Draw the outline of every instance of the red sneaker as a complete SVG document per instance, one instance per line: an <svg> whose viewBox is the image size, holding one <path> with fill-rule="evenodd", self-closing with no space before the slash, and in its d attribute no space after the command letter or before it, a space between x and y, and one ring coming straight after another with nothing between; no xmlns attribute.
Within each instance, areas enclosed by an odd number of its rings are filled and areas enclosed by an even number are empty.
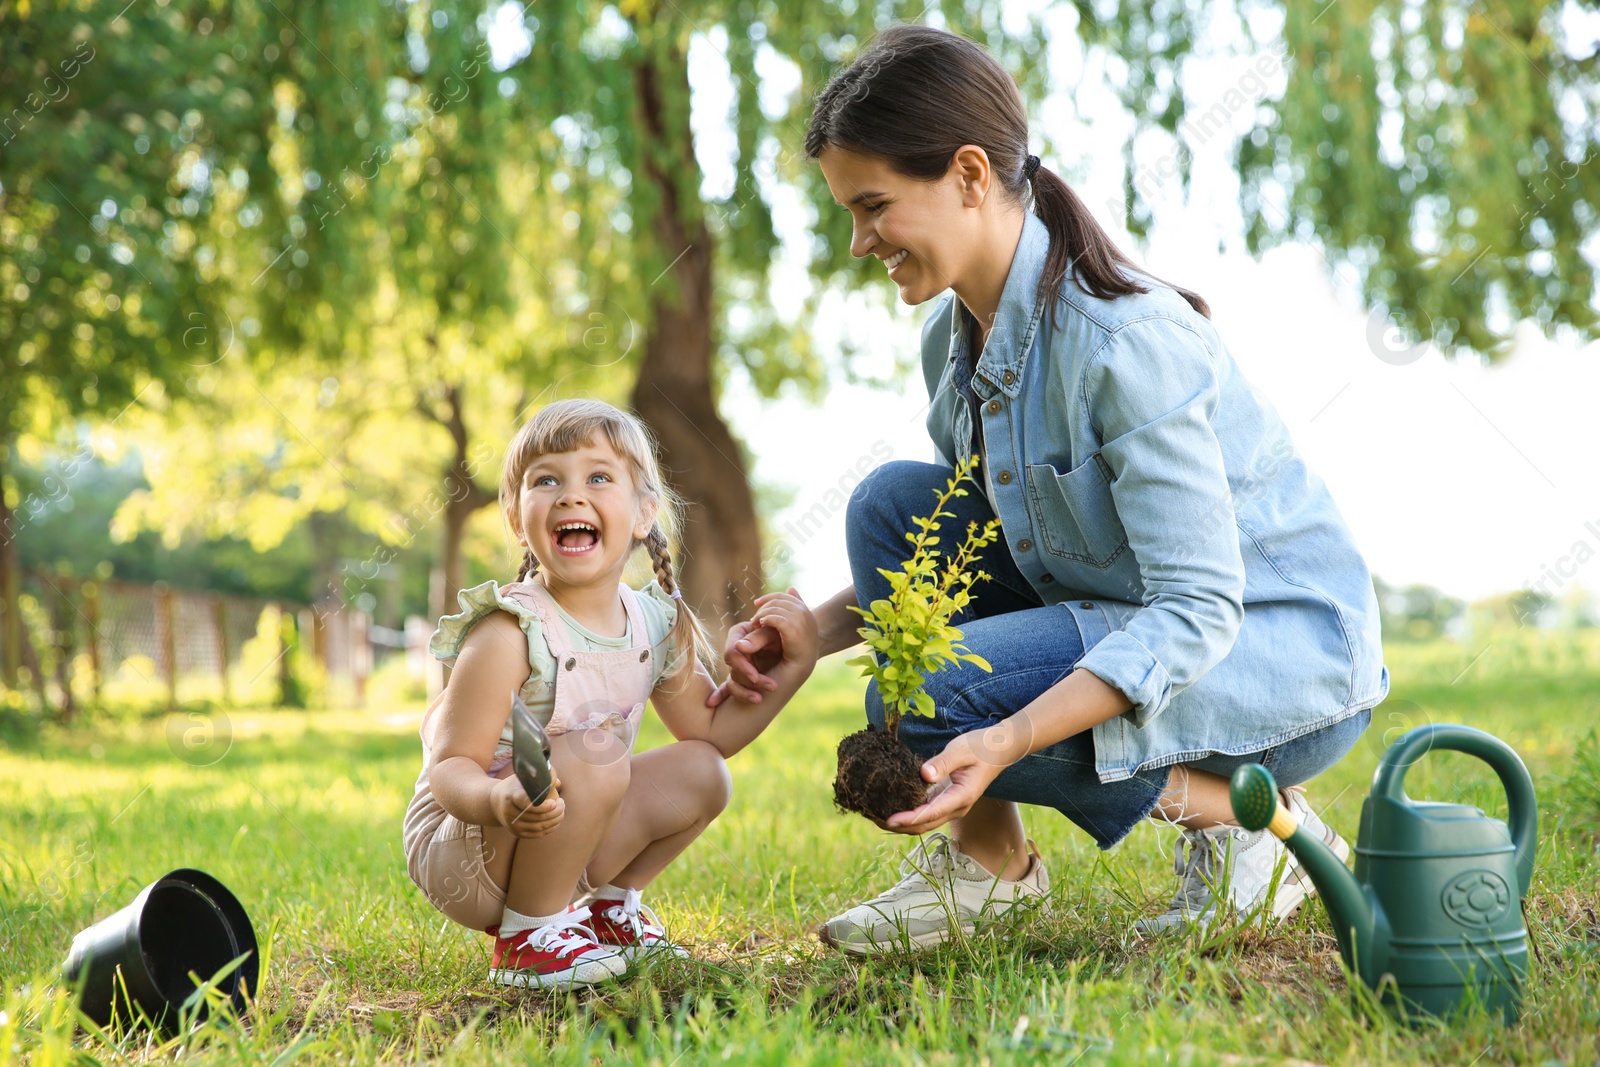
<svg viewBox="0 0 1600 1067"><path fill-rule="evenodd" d="M595 984L621 976L627 970L627 960L616 949L600 945L584 921L590 917L589 908L571 909L558 921L507 937L497 937L489 977L491 981L510 986L545 988Z"/></svg>
<svg viewBox="0 0 1600 1067"><path fill-rule="evenodd" d="M599 945L616 950L631 964L641 959L659 955L681 959L689 957L688 950L669 941L659 920L651 909L640 903L640 890L628 888L626 897L621 901L598 898L591 901L590 910L594 912L588 925Z"/></svg>

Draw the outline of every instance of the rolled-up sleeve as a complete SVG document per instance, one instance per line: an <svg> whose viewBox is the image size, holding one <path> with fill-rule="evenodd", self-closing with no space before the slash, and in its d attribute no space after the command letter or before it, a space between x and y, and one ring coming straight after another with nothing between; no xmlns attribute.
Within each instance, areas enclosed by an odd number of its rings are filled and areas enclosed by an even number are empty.
<svg viewBox="0 0 1600 1067"><path fill-rule="evenodd" d="M1127 324L1109 337L1086 369L1082 401L1102 442L1101 455L1111 472L1110 491L1143 580L1142 606L1124 624L1090 649L1077 664L1124 693L1134 705L1127 714L1141 727L1165 710L1173 696L1195 682L1229 653L1242 622L1245 577L1228 478L1213 424L1219 398L1218 359L1202 336L1175 319L1153 318Z"/></svg>

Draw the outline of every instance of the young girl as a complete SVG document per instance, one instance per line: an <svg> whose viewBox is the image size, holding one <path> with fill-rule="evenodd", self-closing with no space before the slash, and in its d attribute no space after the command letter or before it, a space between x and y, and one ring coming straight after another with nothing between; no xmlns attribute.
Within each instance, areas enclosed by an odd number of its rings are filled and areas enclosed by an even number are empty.
<svg viewBox="0 0 1600 1067"><path fill-rule="evenodd" d="M1018 804L1056 809L1109 849L1150 816L1182 827L1178 890L1166 912L1138 920L1134 932L1149 935L1265 908L1284 916L1312 887L1273 836L1241 830L1228 803L1228 776L1242 762L1265 762L1282 786L1299 786L1336 763L1354 744L1388 689L1371 575L1325 484L1305 464L1278 414L1239 372L1200 297L1138 271L1064 181L1031 153L1025 106L1011 77L977 44L933 27L888 28L819 95L804 146L853 224L851 253L879 260L907 305L937 301L923 328L922 365L930 400L928 427L939 463L887 462L863 480L848 503L846 536L854 582L816 610L824 654L856 644L859 618L846 609L889 595L882 573L905 557L904 533L962 456L982 454L981 489L952 504L952 530L999 517L1004 537L981 561L992 577L957 623L993 673L938 672L927 683L939 715L902 721L899 737L927 760L922 775L937 787L923 806L890 818L888 828L915 835L950 826L923 842L922 861L897 885L826 922L823 939L847 952L872 953L903 940L930 946L1047 893L1044 863L1030 850ZM740 623L729 635L730 693L752 693L779 634ZM1346 845L1292 789L1284 802L1343 856ZM866 714L881 723L883 701L870 689Z"/></svg>
<svg viewBox="0 0 1600 1067"><path fill-rule="evenodd" d="M430 646L435 657L456 661L447 686L422 717L423 767L403 827L409 874L437 908L458 923L496 935L490 979L503 984L542 987L590 984L618 976L645 953L687 954L670 942L640 894L725 808L731 788L725 761L759 735L808 676L816 661L817 635L812 615L793 590L758 599L758 619L782 635L785 655L764 698L706 706L714 685L704 666L705 642L696 619L680 598L665 531L673 525L675 502L663 480L646 430L634 417L598 401L563 401L548 406L518 432L508 449L500 490L500 504L525 553L517 582L500 588L494 580L458 594L462 612L443 618ZM516 690L549 733L556 785L543 803L533 806L511 767L511 691ZM639 754L631 754L648 697L677 742ZM638 593L621 582L625 565L641 546L653 564L657 580Z"/></svg>

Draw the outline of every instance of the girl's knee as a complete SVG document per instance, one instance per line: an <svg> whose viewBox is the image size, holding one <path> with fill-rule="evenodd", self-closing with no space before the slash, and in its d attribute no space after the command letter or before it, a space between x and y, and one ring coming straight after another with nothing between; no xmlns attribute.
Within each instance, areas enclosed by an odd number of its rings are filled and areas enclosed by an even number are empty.
<svg viewBox="0 0 1600 1067"><path fill-rule="evenodd" d="M707 742L692 740L682 743L685 780L694 783L696 796L702 801L705 816L712 819L726 808L732 797L732 779L725 759L719 750Z"/></svg>
<svg viewBox="0 0 1600 1067"><path fill-rule="evenodd" d="M631 772L631 749L619 736L604 730L588 729L560 735L552 740L552 760L558 777L568 789L582 790L600 800L610 799L619 802L627 790Z"/></svg>

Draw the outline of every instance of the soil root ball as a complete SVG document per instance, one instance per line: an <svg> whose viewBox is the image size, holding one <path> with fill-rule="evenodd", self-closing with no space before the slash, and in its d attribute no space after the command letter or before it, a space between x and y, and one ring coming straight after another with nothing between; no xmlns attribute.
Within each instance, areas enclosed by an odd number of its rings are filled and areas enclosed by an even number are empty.
<svg viewBox="0 0 1600 1067"><path fill-rule="evenodd" d="M921 762L898 738L876 728L868 728L842 738L837 750L837 773L834 785L834 801L842 811L855 812L880 822L897 813L914 809L925 801L928 786L920 776Z"/></svg>

